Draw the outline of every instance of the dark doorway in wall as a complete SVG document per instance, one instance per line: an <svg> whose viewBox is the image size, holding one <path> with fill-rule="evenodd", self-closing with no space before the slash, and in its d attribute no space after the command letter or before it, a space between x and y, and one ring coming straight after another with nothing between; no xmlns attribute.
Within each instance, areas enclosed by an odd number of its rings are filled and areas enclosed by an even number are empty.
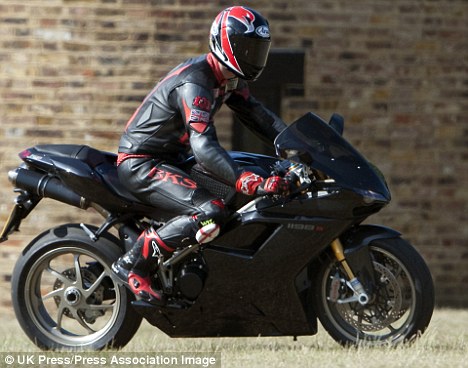
<svg viewBox="0 0 468 368"><path fill-rule="evenodd" d="M281 116L281 106L282 98L286 96L303 95L304 91L304 50L299 50L276 49L270 51L268 63L262 74L258 80L249 84L250 89L253 96L264 104L268 108L279 116ZM232 127L232 150L245 151L265 154L274 155L274 148L266 144L254 135L238 121L236 121L235 115Z"/></svg>

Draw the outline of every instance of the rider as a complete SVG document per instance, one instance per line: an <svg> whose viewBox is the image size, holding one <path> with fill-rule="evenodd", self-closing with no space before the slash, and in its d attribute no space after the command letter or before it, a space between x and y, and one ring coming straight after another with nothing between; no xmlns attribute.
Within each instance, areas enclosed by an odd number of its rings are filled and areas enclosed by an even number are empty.
<svg viewBox="0 0 468 368"><path fill-rule="evenodd" d="M247 82L257 80L265 66L271 42L268 22L259 12L246 7L234 6L221 11L212 23L209 46L211 53L185 61L170 72L156 85L130 119L120 140L118 159L118 172L120 181L140 200L153 206L174 213L175 217L156 230L151 228L142 233L133 248L112 265L113 272L129 286L132 291L143 299L155 304L165 304L165 295L153 287L150 276L157 270L160 255L167 259L175 249L193 244L209 242L218 235L221 224L228 214L223 202L201 187L185 172L177 166L191 151L196 161L205 169L234 187L237 191L247 195L264 194L280 194L289 191L289 181L277 176L263 178L253 172L241 171L236 163L220 145L217 138L213 118L223 103L230 107L242 123L263 138L271 142L285 127L284 122L267 109L250 94Z"/></svg>

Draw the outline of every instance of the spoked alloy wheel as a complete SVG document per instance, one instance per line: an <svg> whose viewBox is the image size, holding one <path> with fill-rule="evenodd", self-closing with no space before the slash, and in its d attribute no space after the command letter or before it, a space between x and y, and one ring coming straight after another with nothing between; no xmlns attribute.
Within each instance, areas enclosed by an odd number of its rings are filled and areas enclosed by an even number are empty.
<svg viewBox="0 0 468 368"><path fill-rule="evenodd" d="M422 258L410 244L401 239L384 239L372 243L370 249L376 282L371 293L369 303L365 305L355 302L343 302L353 294L346 284L342 267L335 263L324 265L317 280L314 299L315 308L324 327L335 340L343 344L353 344L364 342L372 344L385 343L396 343L410 340L425 330L431 318L434 306L434 293L432 281L429 271Z"/></svg>
<svg viewBox="0 0 468 368"><path fill-rule="evenodd" d="M31 286L25 296L28 312L34 324L50 339L64 345L77 344L86 345L106 334L115 322L120 308L120 290L115 286L110 278L110 271L102 266L103 261L90 253L78 247L67 247L49 251L37 260L30 270L25 284Z"/></svg>
<svg viewBox="0 0 468 368"><path fill-rule="evenodd" d="M67 237L57 237L56 232L52 231L34 241L31 248L19 259L14 271L12 282L13 301L16 315L23 329L38 346L45 349L74 349L81 348L96 350L109 346L118 347L125 345L135 333L142 319L132 309L130 303L132 299L131 294L112 279L110 265L120 253L108 239L101 239L97 242L93 242L79 229L72 227L67 229Z"/></svg>

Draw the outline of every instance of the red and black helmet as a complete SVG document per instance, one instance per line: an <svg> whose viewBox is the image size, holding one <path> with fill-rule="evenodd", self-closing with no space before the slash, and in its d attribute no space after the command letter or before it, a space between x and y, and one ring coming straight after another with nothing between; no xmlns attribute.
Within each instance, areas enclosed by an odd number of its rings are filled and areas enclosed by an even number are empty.
<svg viewBox="0 0 468 368"><path fill-rule="evenodd" d="M233 73L240 78L247 80L253 80L257 79L265 67L267 60L271 41L268 21L261 14L254 10L243 6L233 6L222 11L215 19L211 27L210 44L210 49L214 56Z"/></svg>

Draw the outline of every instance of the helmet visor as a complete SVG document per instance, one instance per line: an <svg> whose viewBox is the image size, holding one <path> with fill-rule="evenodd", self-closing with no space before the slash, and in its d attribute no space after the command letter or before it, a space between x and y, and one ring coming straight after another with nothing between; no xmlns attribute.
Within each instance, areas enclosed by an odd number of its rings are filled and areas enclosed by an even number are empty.
<svg viewBox="0 0 468 368"><path fill-rule="evenodd" d="M262 39L235 35L231 38L234 54L239 65L244 75L245 79L252 80L258 77L266 65L270 47L270 39Z"/></svg>

